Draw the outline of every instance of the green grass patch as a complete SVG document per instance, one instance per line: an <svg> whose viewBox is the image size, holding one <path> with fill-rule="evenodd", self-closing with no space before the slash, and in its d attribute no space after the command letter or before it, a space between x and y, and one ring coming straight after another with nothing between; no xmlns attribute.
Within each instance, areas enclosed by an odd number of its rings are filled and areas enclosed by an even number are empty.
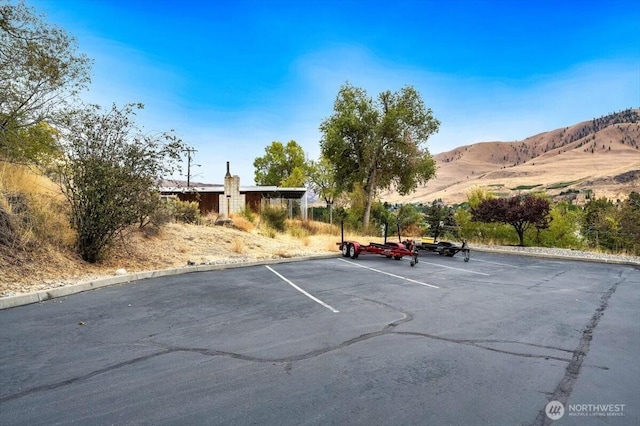
<svg viewBox="0 0 640 426"><path fill-rule="evenodd" d="M530 190L537 187L541 186L543 184L535 184L533 185L521 185L514 188L512 188L510 189L514 191L519 190Z"/></svg>
<svg viewBox="0 0 640 426"><path fill-rule="evenodd" d="M574 180L576 181L565 182L561 182L553 184L547 187L547 189L551 190L554 189L562 189L577 183L581 180Z"/></svg>

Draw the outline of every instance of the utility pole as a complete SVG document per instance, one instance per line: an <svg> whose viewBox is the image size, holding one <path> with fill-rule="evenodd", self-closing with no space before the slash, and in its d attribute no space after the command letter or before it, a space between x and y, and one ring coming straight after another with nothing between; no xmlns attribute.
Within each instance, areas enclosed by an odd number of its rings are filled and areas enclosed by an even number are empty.
<svg viewBox="0 0 640 426"><path fill-rule="evenodd" d="M187 151L188 159L187 178L187 187L190 187L190 170L192 157L192 153L196 152L198 151L193 148L187 148L186 151Z"/></svg>

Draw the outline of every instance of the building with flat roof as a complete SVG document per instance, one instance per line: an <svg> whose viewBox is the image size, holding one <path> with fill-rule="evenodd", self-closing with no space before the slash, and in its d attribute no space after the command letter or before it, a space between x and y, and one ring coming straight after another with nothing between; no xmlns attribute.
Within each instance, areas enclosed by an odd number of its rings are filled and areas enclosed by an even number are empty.
<svg viewBox="0 0 640 426"><path fill-rule="evenodd" d="M271 186L241 186L239 176L230 174L229 162L227 162L227 172L224 178L224 185L198 186L164 186L159 188L162 197L176 197L182 201L197 202L202 214L216 213L220 216L226 218L235 213L239 213L246 208L258 214L265 205L278 206L288 209L290 218L299 215L303 219L307 219L307 189L303 187L294 188Z"/></svg>

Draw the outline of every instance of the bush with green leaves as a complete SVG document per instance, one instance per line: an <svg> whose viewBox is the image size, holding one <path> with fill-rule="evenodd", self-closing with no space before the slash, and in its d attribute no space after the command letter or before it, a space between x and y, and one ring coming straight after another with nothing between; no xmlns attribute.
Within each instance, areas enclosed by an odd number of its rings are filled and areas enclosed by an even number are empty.
<svg viewBox="0 0 640 426"><path fill-rule="evenodd" d="M583 248L584 244L583 239L580 233L580 224L583 210L579 207L566 202L561 202L552 206L550 213L550 221L547 229L531 228L525 234L525 243L543 247L552 247L578 249Z"/></svg>
<svg viewBox="0 0 640 426"><path fill-rule="evenodd" d="M396 209L395 216L396 228L399 224L401 234L404 235L417 236L423 232L424 224L423 217L419 210L412 204L405 204Z"/></svg>
<svg viewBox="0 0 640 426"><path fill-rule="evenodd" d="M194 201L183 201L176 199L172 199L170 203L173 219L177 222L193 224L199 223L201 219L201 215L199 206L198 202Z"/></svg>
<svg viewBox="0 0 640 426"><path fill-rule="evenodd" d="M116 237L129 227L140 223L142 217L150 214L158 206L159 198L151 194L157 193L157 182L164 176L171 175L185 148L184 144L173 135L167 133L156 135L142 132L133 122L134 108L143 106L130 104L120 108L114 106L106 112L98 106L90 106L67 116L62 131L61 144L65 160L59 163L57 171L62 191L70 205L71 225L77 232L76 247L82 259L91 263L100 261Z"/></svg>
<svg viewBox="0 0 640 426"><path fill-rule="evenodd" d="M616 204L605 198L593 198L585 205L582 223L582 232L591 247L616 252L627 252L636 255L640 255L640 194L632 191L627 200Z"/></svg>
<svg viewBox="0 0 640 426"><path fill-rule="evenodd" d="M265 206L262 210L261 214L262 218L268 227L280 232L284 232L286 229L286 224L287 214L286 209L269 206Z"/></svg>
<svg viewBox="0 0 640 426"><path fill-rule="evenodd" d="M458 209L454 215L456 223L458 224L459 234L460 238L467 239L471 241L477 241L482 243L507 244L517 244L517 237L513 232L513 228L509 225L494 223L489 224L480 222L473 221L471 213L468 209Z"/></svg>

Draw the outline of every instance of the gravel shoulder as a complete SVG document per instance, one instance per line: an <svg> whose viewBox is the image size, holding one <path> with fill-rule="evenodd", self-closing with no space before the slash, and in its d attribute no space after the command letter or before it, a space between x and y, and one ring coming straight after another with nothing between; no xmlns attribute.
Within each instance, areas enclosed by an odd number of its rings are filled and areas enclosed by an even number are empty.
<svg viewBox="0 0 640 426"><path fill-rule="evenodd" d="M498 253L544 257L570 259L597 262L636 265L640 266L640 257L636 256L622 255L617 255L604 253L592 252L568 249L535 247L501 246L494 246L479 244L472 244L470 249L474 250Z"/></svg>

